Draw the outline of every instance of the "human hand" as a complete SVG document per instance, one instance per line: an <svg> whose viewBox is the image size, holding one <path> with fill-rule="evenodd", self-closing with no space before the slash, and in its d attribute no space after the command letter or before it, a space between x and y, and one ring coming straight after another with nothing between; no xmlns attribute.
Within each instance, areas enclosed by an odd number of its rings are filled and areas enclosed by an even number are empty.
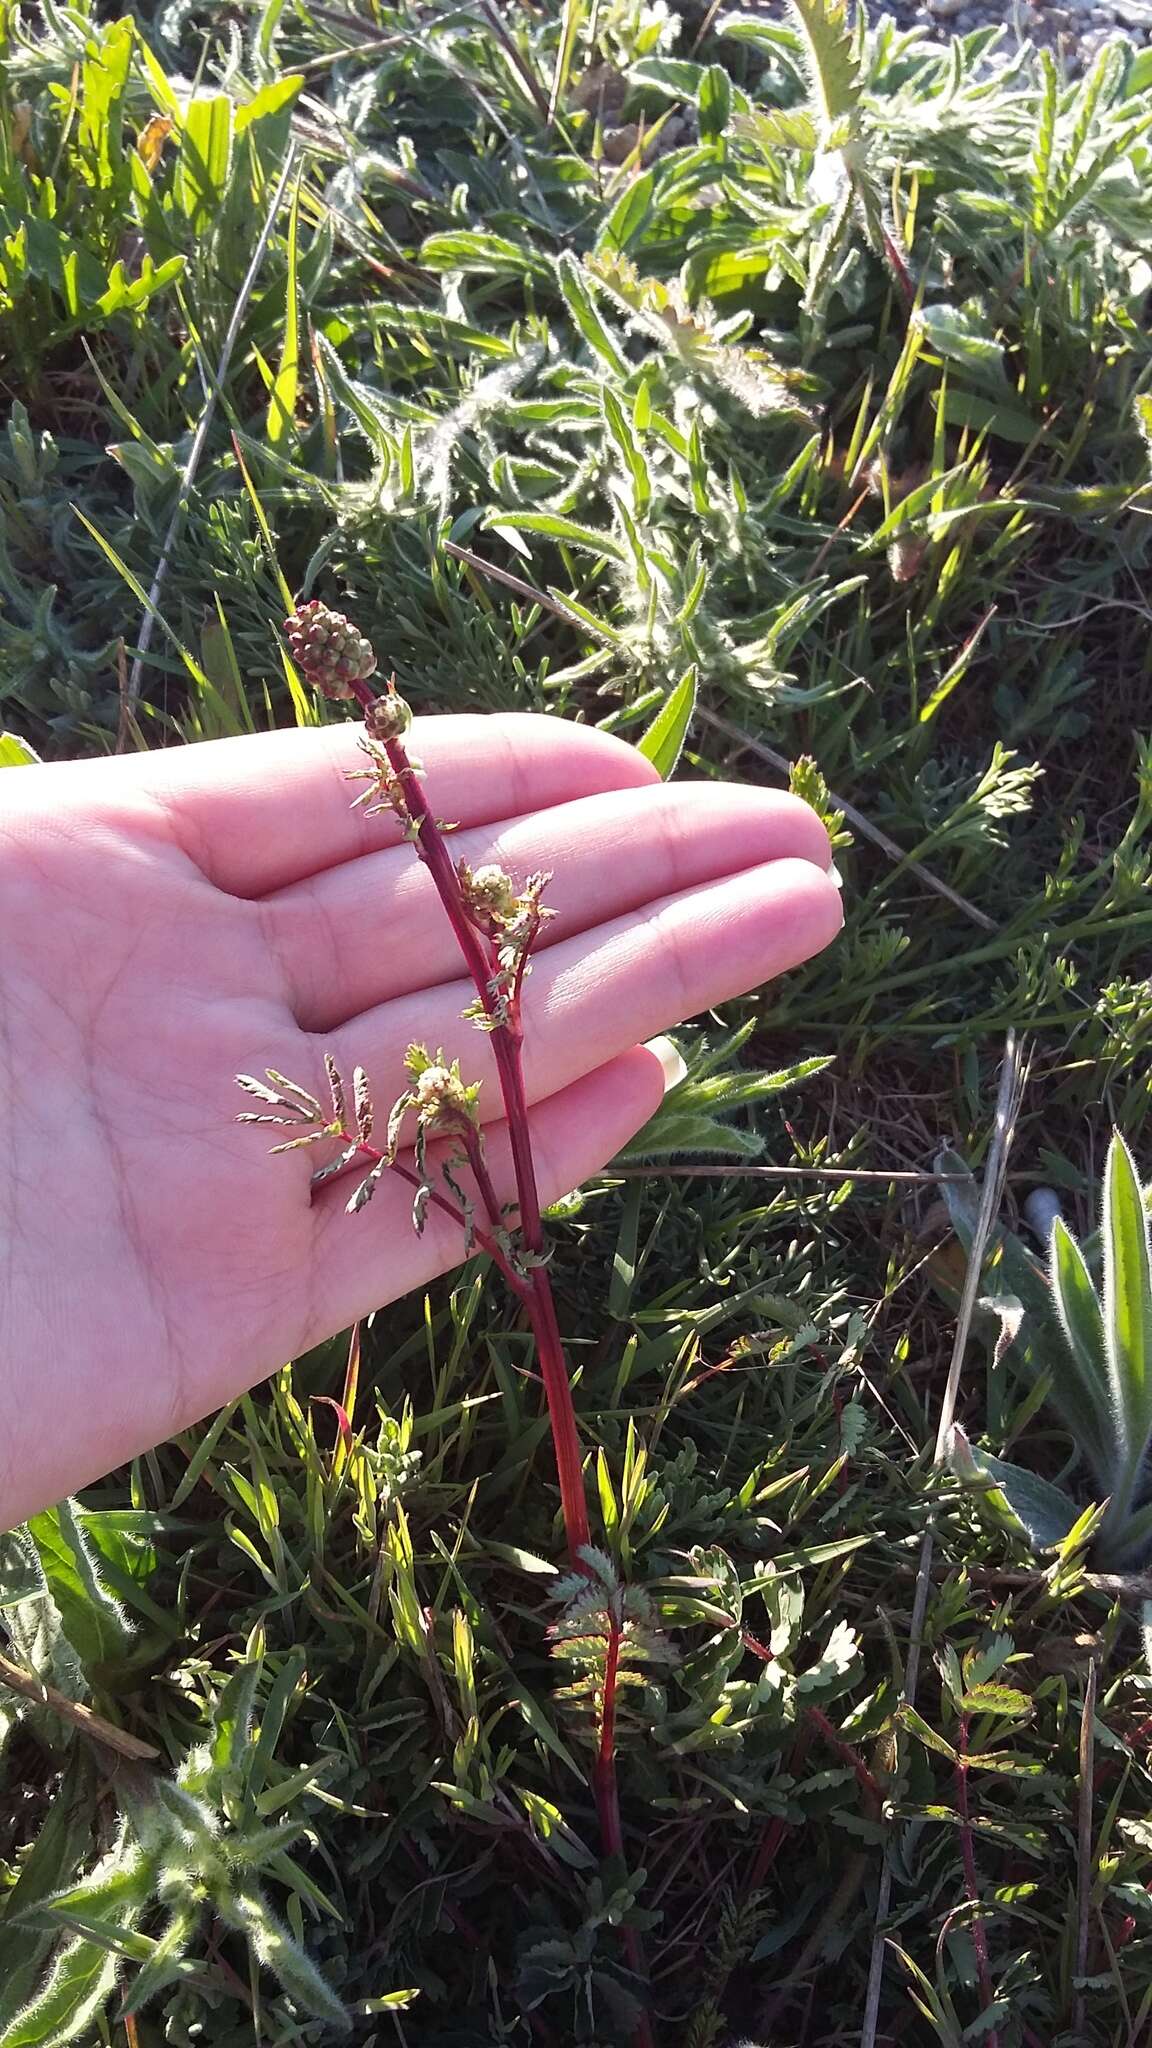
<svg viewBox="0 0 1152 2048"><path fill-rule="evenodd" d="M347 1188L310 1189L311 1151L270 1158L264 1129L237 1126L236 1072L275 1068L324 1096L323 1051L367 1069L380 1105L403 1092L408 1043L443 1046L481 1090L493 1178L506 1198L513 1190L488 1038L460 1019L473 994L431 882L390 816L350 810L359 726L346 725L210 743L148 755L6 772L0 785L0 1527L9 1526L200 1418L308 1347L460 1261L460 1228L434 1208L419 1239L410 1225L410 1189L388 1175L363 1216L344 1215ZM497 860L515 875L553 868L552 908L525 995L525 1068L541 1197L552 1201L597 1170L654 1113L664 1086L662 1066L642 1041L795 965L826 944L841 924L826 837L814 814L790 796L732 785L661 783L637 752L594 730L539 716L421 718L410 735L438 815L461 823L451 849L473 863Z"/></svg>

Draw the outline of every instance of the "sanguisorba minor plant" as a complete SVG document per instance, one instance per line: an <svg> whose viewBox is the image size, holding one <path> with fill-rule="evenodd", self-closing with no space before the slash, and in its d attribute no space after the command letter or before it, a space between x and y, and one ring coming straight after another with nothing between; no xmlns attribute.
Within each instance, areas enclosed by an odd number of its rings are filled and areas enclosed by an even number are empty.
<svg viewBox="0 0 1152 2048"><path fill-rule="evenodd" d="M625 1590L591 1541L578 1428L548 1267L524 1084L522 995L532 950L550 913L541 900L550 875L536 872L519 885L496 863L476 867L452 858L442 826L425 796L420 765L406 745L412 715L392 676L382 692L372 687L378 660L370 643L344 615L314 600L300 605L284 625L292 657L307 681L331 700L355 702L363 711L364 790L354 801L371 812L392 811L432 878L476 992L463 1015L491 1036L508 1133L516 1191L514 1222L499 1199L489 1171L477 1102L480 1085L464 1081L458 1059L413 1043L406 1051L411 1084L392 1105L380 1144L368 1076L357 1066L350 1089L331 1056L324 1058L332 1102L326 1108L304 1087L269 1069L264 1081L243 1074L238 1083L265 1106L240 1120L288 1127L292 1133L275 1152L328 1141L342 1149L313 1176L313 1186L361 1168L346 1210L353 1216L366 1206L387 1171L413 1186L413 1227L420 1232L430 1204L452 1215L460 1225L462 1257L477 1248L490 1256L529 1318L548 1407L566 1539L574 1576L563 1582L581 1609L583 1636L597 1643L596 1734L592 1781L604 1852L615 1859L624 1855L613 1738L621 1657L635 1632ZM629 1965L639 1973L644 1968L638 1933L623 1928ZM412 1166L399 1156L402 1137L413 1127ZM646 2019L638 2021L637 2048L651 2041Z"/></svg>

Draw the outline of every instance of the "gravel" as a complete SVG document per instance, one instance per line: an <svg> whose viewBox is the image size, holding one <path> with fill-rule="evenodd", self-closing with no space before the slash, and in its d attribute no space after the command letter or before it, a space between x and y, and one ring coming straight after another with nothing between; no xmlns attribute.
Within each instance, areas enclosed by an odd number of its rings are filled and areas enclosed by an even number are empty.
<svg viewBox="0 0 1152 2048"><path fill-rule="evenodd" d="M1004 28L1012 42L1027 42L1051 49L1072 73L1083 68L1109 39L1119 37L1140 48L1152 42L1152 0L1089 0L1006 0L933 0L883 0L873 11L891 14L901 27L917 27L939 40L991 26Z"/></svg>

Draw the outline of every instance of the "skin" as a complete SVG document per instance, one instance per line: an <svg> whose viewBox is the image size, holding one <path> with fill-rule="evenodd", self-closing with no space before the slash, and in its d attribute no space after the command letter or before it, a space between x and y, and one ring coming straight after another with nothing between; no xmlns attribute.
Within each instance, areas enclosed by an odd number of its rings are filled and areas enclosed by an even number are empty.
<svg viewBox="0 0 1152 2048"><path fill-rule="evenodd" d="M380 1120L404 1086L403 1053L413 1039L460 1056L466 1079L481 1078L489 1157L502 1196L512 1189L488 1038L459 1019L472 993L430 881L391 817L350 810L359 728L351 724L210 743L151 755L12 771L3 775L0 838L0 1526L9 1526L199 1419L304 1350L459 1262L459 1229L433 1209L422 1238L410 1228L410 1190L390 1175L358 1218L344 1216L348 1188L309 1189L316 1151L269 1157L277 1132L234 1122L244 1103L233 1076L275 1067L325 1100L322 1053L368 1069ZM457 853L523 874L552 867L554 908L525 991L526 1075L542 1199L553 1200L599 1169L659 1105L665 1072L644 1040L795 965L831 941L842 920L823 827L804 805L783 794L717 783L661 785L637 753L606 735L557 720L515 715L418 719L409 738Z"/></svg>

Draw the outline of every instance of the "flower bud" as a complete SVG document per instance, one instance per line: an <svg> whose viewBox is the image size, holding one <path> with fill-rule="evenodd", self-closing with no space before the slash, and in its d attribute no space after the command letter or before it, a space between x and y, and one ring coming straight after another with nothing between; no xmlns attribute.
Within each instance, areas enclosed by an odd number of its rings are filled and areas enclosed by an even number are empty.
<svg viewBox="0 0 1152 2048"><path fill-rule="evenodd" d="M365 708L364 721L366 735L380 744L402 737L411 724L412 714L409 705L397 692L392 681L388 689Z"/></svg>
<svg viewBox="0 0 1152 2048"><path fill-rule="evenodd" d="M471 871L464 861L457 866L462 889L470 908L499 919L508 919L514 915L518 906L518 892L510 876L496 863L487 863Z"/></svg>
<svg viewBox="0 0 1152 2048"><path fill-rule="evenodd" d="M451 1067L436 1062L424 1068L416 1078L414 1090L415 1106L422 1117L429 1122L445 1116L465 1117L471 1120L473 1096L461 1080L458 1063L454 1061Z"/></svg>
<svg viewBox="0 0 1152 2048"><path fill-rule="evenodd" d="M377 666L377 658L371 644L343 614L329 609L317 600L311 600L298 608L284 623L290 652L298 668L312 685L334 700L346 699L355 696L353 684L371 677Z"/></svg>

